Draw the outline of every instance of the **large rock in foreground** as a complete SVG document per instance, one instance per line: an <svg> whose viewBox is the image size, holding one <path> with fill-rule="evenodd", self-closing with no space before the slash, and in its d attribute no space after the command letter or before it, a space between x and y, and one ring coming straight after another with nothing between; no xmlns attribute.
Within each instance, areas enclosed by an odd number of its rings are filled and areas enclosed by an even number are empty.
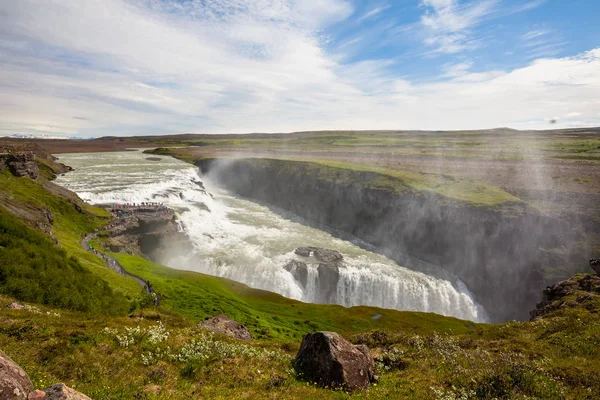
<svg viewBox="0 0 600 400"><path fill-rule="evenodd" d="M58 383L46 389L45 390L46 396L43 400L92 400L89 397L73 389L68 387L62 383Z"/></svg>
<svg viewBox="0 0 600 400"><path fill-rule="evenodd" d="M209 330L213 332L220 333L241 340L252 340L252 335L245 326L231 319L227 316L223 314L219 314L215 316L207 319L199 324L198 327Z"/></svg>
<svg viewBox="0 0 600 400"><path fill-rule="evenodd" d="M34 390L33 384L24 370L5 354L0 351L0 400L14 400L27 399L28 394Z"/></svg>
<svg viewBox="0 0 600 400"><path fill-rule="evenodd" d="M302 377L318 383L321 387L340 388L352 391L367 389L373 380L374 374L374 362L368 348L363 345L355 346L338 334L333 332L317 332L305 335L295 361L296 370Z"/></svg>

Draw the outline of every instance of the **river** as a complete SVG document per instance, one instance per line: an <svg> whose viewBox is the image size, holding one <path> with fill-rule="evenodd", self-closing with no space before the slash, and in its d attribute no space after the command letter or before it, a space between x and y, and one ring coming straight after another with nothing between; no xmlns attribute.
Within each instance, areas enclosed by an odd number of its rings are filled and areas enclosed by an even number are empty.
<svg viewBox="0 0 600 400"><path fill-rule="evenodd" d="M306 302L315 302L324 288L318 280L317 265L309 264L308 278L305 284L298 282L284 267L290 259L305 260L293 253L295 248L303 246L323 247L340 251L344 257L344 264L334 288L327 288L333 293L332 302L346 306L366 305L403 310L431 312L481 322L487 321L485 310L479 305L463 283L456 278L444 279L406 268L383 256L366 250L348 241L339 239L324 231L306 225L292 216L283 216L262 205L231 195L200 174L195 166L169 157L148 155L138 151L68 154L58 155L60 162L73 167L73 171L58 177L55 182L75 192L84 200L95 204L159 202L175 210L181 226L193 243L195 251L185 254L165 254L161 261L170 267L228 278L257 288L279 293L284 296Z"/></svg>

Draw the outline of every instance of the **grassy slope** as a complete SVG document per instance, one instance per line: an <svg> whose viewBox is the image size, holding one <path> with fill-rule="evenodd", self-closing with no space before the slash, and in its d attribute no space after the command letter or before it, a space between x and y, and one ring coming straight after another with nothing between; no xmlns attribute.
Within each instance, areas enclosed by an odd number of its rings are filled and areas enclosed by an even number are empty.
<svg viewBox="0 0 600 400"><path fill-rule="evenodd" d="M23 210L34 209L47 209L51 211L54 217L52 232L62 248L66 250L69 256L75 256L81 264L96 275L108 282L113 289L131 299L138 297L140 292L139 285L131 279L124 278L115 272L107 268L99 258L82 249L80 245L80 240L85 234L103 226L108 220L108 214L102 209L88 205L74 197L74 201L82 208L83 212L78 212L71 201L61 196L56 195L53 191L52 184L44 180L34 181L27 178L16 178L7 171L0 171L0 200L3 204Z"/></svg>
<svg viewBox="0 0 600 400"><path fill-rule="evenodd" d="M212 337L194 326L193 322L168 311L145 310L131 318L99 318L76 312L60 312L42 307L19 311L4 309L10 299L0 299L0 309L6 310L0 315L0 347L24 367L38 388L42 388L61 380L96 399L182 399L195 398L218 399L242 398L251 399L347 399L347 393L319 388L294 376L291 362L300 342L275 339L259 340L247 345L219 336ZM398 327L361 333L346 331L345 335L356 342L369 344L376 359L380 381L366 392L352 395L354 399L453 399L482 398L597 399L600 395L600 378L597 373L600 341L600 300L596 299L572 308L561 308L548 318L533 322L480 325L444 334L435 333L437 323L435 315L425 316L432 326L416 331ZM255 293L245 294L238 289L228 294L228 282L211 282L200 275L197 282L183 275L180 283L175 282L175 291L184 291L184 299L193 299L194 294L204 297L208 293L223 295L224 300L207 299L210 306L238 309L264 316L250 307L264 301ZM158 318L170 335L155 335L165 338L162 342L152 341L148 332L157 326ZM200 300L189 303L167 304L167 308L195 308ZM331 317L334 321L347 319L348 314L332 313ZM144 268L141 261L129 259L130 268ZM400 318L420 317L409 313L397 313ZM161 272L157 265L146 265L154 273ZM567 301L575 301L582 293L575 293Z"/></svg>
<svg viewBox="0 0 600 400"><path fill-rule="evenodd" d="M124 296L115 293L105 281L92 274L73 257L68 257L66 251L57 247L42 233L30 227L0 206L0 293L9 294L21 300L46 304L61 308L84 311L97 314L123 315L130 308Z"/></svg>

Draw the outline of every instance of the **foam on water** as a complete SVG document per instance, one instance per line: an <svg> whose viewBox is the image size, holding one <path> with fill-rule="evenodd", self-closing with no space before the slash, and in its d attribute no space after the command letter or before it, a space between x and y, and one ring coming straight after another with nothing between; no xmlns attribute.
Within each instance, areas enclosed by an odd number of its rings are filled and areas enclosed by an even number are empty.
<svg viewBox="0 0 600 400"><path fill-rule="evenodd" d="M74 171L58 178L55 182L77 193L82 198L94 203L120 203L161 202L177 211L181 225L190 238L196 250L190 254L170 254L165 261L169 266L228 278L254 287L279 293L287 297L309 302L317 302L323 290L331 290L331 301L345 306L368 305L394 309L432 312L475 321L486 321L486 313L459 279L444 280L402 267L384 256L373 253L319 230L285 218L256 203L234 197L199 176L197 167L168 157L160 157L161 161L149 161L146 155L136 152L71 154L60 155L60 161L73 167ZM323 288L324 283L319 281L316 264L309 264L306 287L299 283L283 266L291 259L306 261L294 254L292 250L301 246L314 246L335 249L343 254L345 267L340 269L336 288Z"/></svg>

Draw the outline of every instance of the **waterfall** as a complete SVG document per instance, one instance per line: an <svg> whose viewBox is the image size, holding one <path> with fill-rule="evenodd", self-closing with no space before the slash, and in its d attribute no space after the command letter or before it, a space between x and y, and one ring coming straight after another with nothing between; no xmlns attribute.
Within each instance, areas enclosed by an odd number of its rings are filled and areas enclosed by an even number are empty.
<svg viewBox="0 0 600 400"><path fill-rule="evenodd" d="M174 209L179 216L179 226L186 232L193 244L195 250L188 254L163 254L160 261L173 268L193 271L231 279L253 287L278 293L286 297L306 302L339 304L347 307L363 305L402 310L431 312L481 322L486 321L486 313L461 281L455 278L443 279L406 268L381 255L370 252L322 231L287 219L258 204L232 196L199 177L197 167L168 157L162 157L162 161L149 161L142 152L70 154L60 156L60 161L76 169L55 181L94 203L124 203L159 202ZM318 262L312 262L294 254L294 248L303 246L324 247L340 251L345 258L336 270L319 270ZM299 279L297 274L284 268L291 259L307 263L305 278Z"/></svg>

